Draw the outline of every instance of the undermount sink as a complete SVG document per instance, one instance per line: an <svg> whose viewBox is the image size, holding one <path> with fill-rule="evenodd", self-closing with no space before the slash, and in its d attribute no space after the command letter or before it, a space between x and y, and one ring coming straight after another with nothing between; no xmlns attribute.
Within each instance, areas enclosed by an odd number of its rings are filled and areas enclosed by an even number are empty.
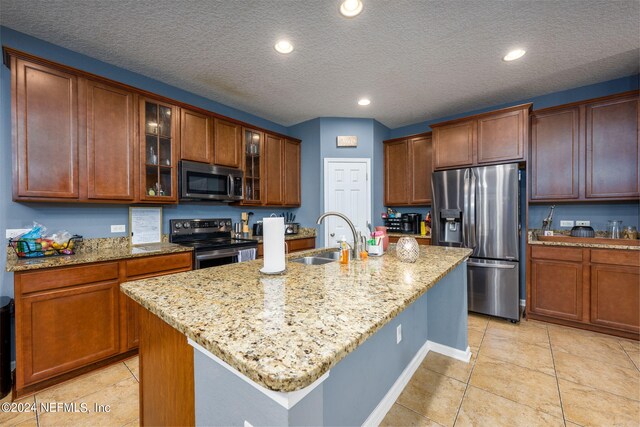
<svg viewBox="0 0 640 427"><path fill-rule="evenodd" d="M306 265L321 265L333 262L339 259L339 252L335 251L327 251L318 254L314 256L309 256L297 258L290 260L293 262L300 263Z"/></svg>
<svg viewBox="0 0 640 427"><path fill-rule="evenodd" d="M325 258L323 258L315 256L306 256L308 257L303 257L290 260L293 262L299 263L307 265L320 265L330 263L335 261L336 260Z"/></svg>

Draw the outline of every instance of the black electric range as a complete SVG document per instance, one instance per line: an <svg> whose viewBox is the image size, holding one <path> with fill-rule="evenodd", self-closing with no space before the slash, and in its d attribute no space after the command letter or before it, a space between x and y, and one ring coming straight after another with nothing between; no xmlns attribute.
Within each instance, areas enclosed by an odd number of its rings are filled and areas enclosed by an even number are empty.
<svg viewBox="0 0 640 427"><path fill-rule="evenodd" d="M173 243L194 248L193 253L195 269L205 268L233 263L252 258L249 253L242 250L253 249L253 258L258 245L256 241L252 240L234 238L232 234L232 222L230 218L215 218L213 219L178 219L170 220L170 231L169 240Z"/></svg>

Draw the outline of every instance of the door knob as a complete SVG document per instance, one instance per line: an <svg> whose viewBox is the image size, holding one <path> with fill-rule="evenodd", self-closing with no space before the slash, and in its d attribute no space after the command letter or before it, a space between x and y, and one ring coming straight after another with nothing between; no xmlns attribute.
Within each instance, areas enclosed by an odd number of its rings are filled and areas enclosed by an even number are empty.
<svg viewBox="0 0 640 427"><path fill-rule="evenodd" d="M332 237L335 237L335 233L330 233L331 238Z"/></svg>

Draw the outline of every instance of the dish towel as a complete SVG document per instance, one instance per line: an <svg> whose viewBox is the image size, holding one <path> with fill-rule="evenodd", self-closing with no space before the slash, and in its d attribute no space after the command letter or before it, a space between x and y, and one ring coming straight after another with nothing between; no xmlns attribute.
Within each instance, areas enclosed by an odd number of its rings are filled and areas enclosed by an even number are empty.
<svg viewBox="0 0 640 427"><path fill-rule="evenodd" d="M250 248L252 249L248 249L240 250L238 256L238 262L242 262L246 261L255 260L256 258L257 249L255 248Z"/></svg>

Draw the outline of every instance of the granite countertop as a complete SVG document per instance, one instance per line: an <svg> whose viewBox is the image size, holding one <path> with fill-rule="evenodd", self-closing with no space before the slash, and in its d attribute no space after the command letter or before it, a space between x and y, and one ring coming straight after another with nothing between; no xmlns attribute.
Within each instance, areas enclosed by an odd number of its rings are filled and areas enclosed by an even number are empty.
<svg viewBox="0 0 640 427"><path fill-rule="evenodd" d="M293 234L285 235L285 240L292 240L303 239L307 238L316 237L316 229L314 228L300 227L298 234ZM260 243L263 241L263 236L255 236L251 235L248 239L254 240Z"/></svg>
<svg viewBox="0 0 640 427"><path fill-rule="evenodd" d="M432 235L428 234L424 236L423 236L419 234L411 234L395 232L390 232L389 231L388 236L393 237L413 237L417 239L430 239Z"/></svg>
<svg viewBox="0 0 640 427"><path fill-rule="evenodd" d="M192 251L192 248L166 242L135 246L131 246L128 237L122 238L106 238L86 239L75 248L76 252L74 255L67 255L32 258L18 258L12 248L8 248L6 271L13 272L66 266L131 258Z"/></svg>
<svg viewBox="0 0 640 427"><path fill-rule="evenodd" d="M317 266L288 262L286 272L281 275L263 275L259 271L264 261L257 260L125 283L120 286L123 292L194 341L257 383L271 390L286 392L298 390L311 384L423 294L470 255L470 249L420 246L420 257L416 263L401 263L392 250L382 257L372 257L345 265L335 262ZM289 255L289 259L314 254L328 249L314 249Z"/></svg>
<svg viewBox="0 0 640 427"><path fill-rule="evenodd" d="M528 243L531 245L556 246L574 247L593 248L609 249L622 250L633 250L640 251L640 246L636 246L616 244L593 243L573 242L567 241L569 242L541 241L539 240L534 232L530 231L528 233ZM554 232L554 235L559 236L564 236L566 235Z"/></svg>

